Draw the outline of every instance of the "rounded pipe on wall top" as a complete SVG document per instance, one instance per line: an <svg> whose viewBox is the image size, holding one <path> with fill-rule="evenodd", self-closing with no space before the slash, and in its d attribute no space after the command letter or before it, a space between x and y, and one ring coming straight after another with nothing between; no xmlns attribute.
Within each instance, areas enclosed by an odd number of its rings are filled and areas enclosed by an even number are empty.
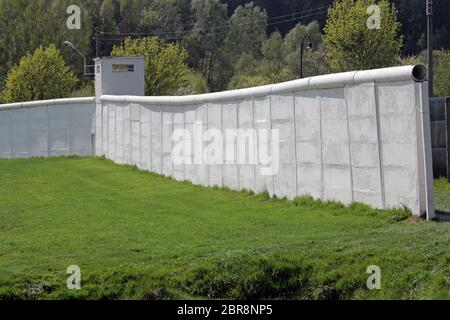
<svg viewBox="0 0 450 320"><path fill-rule="evenodd" d="M89 104L94 103L95 99L94 97L82 97L80 98L67 98L59 99L43 100L23 102L12 103L0 105L0 110L15 109L26 108L30 108L42 106L61 105L67 105L74 104L72 105L85 104Z"/></svg>
<svg viewBox="0 0 450 320"><path fill-rule="evenodd" d="M237 99L243 99L255 97L266 96L272 94L280 94L290 92L296 92L310 90L343 88L347 85L375 82L376 83L406 81L424 82L427 78L427 69L422 65L410 65L404 66L369 70L348 72L324 75L275 84L243 89L196 95L180 96L166 96L162 97L146 96L128 96L106 95L101 96L100 100L107 102L126 103L139 103L151 105L177 106L181 106L211 102L219 102Z"/></svg>
<svg viewBox="0 0 450 320"><path fill-rule="evenodd" d="M414 67L413 65L412 76L413 80L417 82L422 82L426 80L427 80L427 70L425 66L421 65L415 65Z"/></svg>

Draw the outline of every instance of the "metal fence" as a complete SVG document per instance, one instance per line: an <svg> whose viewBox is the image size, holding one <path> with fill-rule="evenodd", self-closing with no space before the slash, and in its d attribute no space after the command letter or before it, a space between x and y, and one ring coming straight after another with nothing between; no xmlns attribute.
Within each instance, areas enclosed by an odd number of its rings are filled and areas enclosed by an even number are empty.
<svg viewBox="0 0 450 320"><path fill-rule="evenodd" d="M450 97L440 97L438 98L432 98L430 103L431 121L431 128L433 160L433 172L435 178L446 177L450 182Z"/></svg>

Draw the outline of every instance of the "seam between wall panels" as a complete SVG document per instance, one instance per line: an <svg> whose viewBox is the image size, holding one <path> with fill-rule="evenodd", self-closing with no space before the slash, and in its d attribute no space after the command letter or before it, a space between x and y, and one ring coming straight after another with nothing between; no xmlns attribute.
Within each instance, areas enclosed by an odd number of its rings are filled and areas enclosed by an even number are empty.
<svg viewBox="0 0 450 320"><path fill-rule="evenodd" d="M160 170L162 176L163 174L163 111L161 107L160 116Z"/></svg>
<svg viewBox="0 0 450 320"><path fill-rule="evenodd" d="M133 131L132 122L132 107L130 103L129 105L129 119L128 117L129 123L129 156L128 163L129 165L133 165L133 146L132 135Z"/></svg>
<svg viewBox="0 0 450 320"><path fill-rule="evenodd" d="M209 186L210 186L210 165L209 158L206 165L206 185ZM209 103L206 103L206 132L208 132L209 128ZM206 145L202 144L203 145L202 152L202 163L205 162L204 155L205 155L204 150L205 150L204 146ZM206 136L209 140L209 136L207 135Z"/></svg>
<svg viewBox="0 0 450 320"><path fill-rule="evenodd" d="M113 146L114 148L114 152L111 156L113 162L117 162L117 151L116 153L117 145L117 103L115 103L114 106L114 113L112 113L113 117L114 129L113 138L114 136L113 142L114 142Z"/></svg>
<svg viewBox="0 0 450 320"><path fill-rule="evenodd" d="M12 110L8 110L9 124L9 137L10 147L9 145L10 152L9 159L12 159L13 157L13 147L12 134L13 136L12 127ZM47 158L48 156L48 129L47 131ZM47 129L48 127L48 114L47 116Z"/></svg>
<svg viewBox="0 0 450 320"><path fill-rule="evenodd" d="M353 173L352 156L351 148L350 129L350 120L349 113L347 87L344 87L344 96L346 108L346 114L347 120L346 118L347 130L348 145L349 159L350 179L350 186L351 190L352 202L356 201L355 200L354 189L354 177Z"/></svg>
<svg viewBox="0 0 450 320"><path fill-rule="evenodd" d="M71 155L71 137L72 133L71 126L71 112L72 106L70 106L67 108L68 116L67 114L68 122L68 129L67 146L67 154L70 155ZM30 154L31 156L31 151Z"/></svg>
<svg viewBox="0 0 450 320"><path fill-rule="evenodd" d="M116 151L115 149L116 155L116 160L118 163L117 158L118 160L118 149L120 145L119 142L119 136L118 125L117 125L119 121L118 117L118 113L119 105L116 105L116 139L115 137L116 143ZM124 123L123 119L124 117L124 113L123 104L121 104L120 109L122 113L122 127L121 125L122 131L124 131ZM124 150L124 144L123 133L122 136L122 150ZM122 152L122 155L119 155L119 156L123 157L121 159L122 164L124 163L123 154Z"/></svg>
<svg viewBox="0 0 450 320"><path fill-rule="evenodd" d="M298 168L297 141L297 135L296 114L296 97L294 92L292 92L293 104L293 121L294 149L294 158L295 178L295 197L299 196L298 179Z"/></svg>
<svg viewBox="0 0 450 320"><path fill-rule="evenodd" d="M272 149L273 142L272 139L272 132L273 128L272 115L272 96L270 93L269 98L269 117L270 135L270 148ZM272 195L275 195L275 174L272 174ZM272 160L274 156L271 149L271 154L272 158Z"/></svg>
<svg viewBox="0 0 450 320"><path fill-rule="evenodd" d="M123 153L122 160L124 164L126 164L125 151L125 144L126 146L125 137L125 129L126 125L125 121L126 107L124 103L122 110L122 139L123 145L122 149Z"/></svg>
<svg viewBox="0 0 450 320"><path fill-rule="evenodd" d="M51 156L50 155L49 148L50 148L49 139L50 134L49 132L50 128L49 119L49 113L48 106L45 106L46 113L47 131L46 136L47 134L47 142L46 140L47 147L46 145L47 153L47 157ZM12 149L12 144L11 146L11 151ZM12 131L11 129L11 133L12 135ZM12 124L11 125L12 127ZM11 154L12 156L12 153Z"/></svg>
<svg viewBox="0 0 450 320"><path fill-rule="evenodd" d="M223 118L223 104L221 101L220 105L221 115L221 129L223 136L223 145L222 156L221 175L221 183L222 189L224 186L224 178L225 170L224 168L226 164L226 135L224 135L225 129L224 131Z"/></svg>
<svg viewBox="0 0 450 320"><path fill-rule="evenodd" d="M110 142L109 139L110 141L109 121L110 123L109 118L110 118L109 116L110 108L108 103L107 108L107 158L111 159L110 158Z"/></svg>
<svg viewBox="0 0 450 320"><path fill-rule="evenodd" d="M172 137L175 125L174 122L175 115L172 109L170 113L171 121L169 134L170 148L169 160L170 162L171 172L170 174L172 178L175 178L175 171L174 164L172 160L171 154L173 149L173 144Z"/></svg>
<svg viewBox="0 0 450 320"><path fill-rule="evenodd" d="M104 143L103 139L104 131L103 125L104 127L104 121L103 116L104 118L103 112L104 106L102 101L101 104L101 119L100 117L101 122L100 126L99 126L101 130L100 129L101 133L100 136L101 140L100 145L100 156L104 155ZM96 127L96 135L98 130ZM96 107L97 109L97 104Z"/></svg>
<svg viewBox="0 0 450 320"><path fill-rule="evenodd" d="M142 169L143 168L142 161L142 124L142 109L141 105L137 105L139 106L139 127L138 125L139 131L139 163L138 168Z"/></svg>
<svg viewBox="0 0 450 320"><path fill-rule="evenodd" d="M252 124L254 136L254 142L255 146L253 147L254 155L255 164L253 167L253 189L256 193L257 187L256 178L257 172L258 162L258 153L257 155L258 149L258 134L255 127L255 104L254 97L252 97Z"/></svg>
<svg viewBox="0 0 450 320"><path fill-rule="evenodd" d="M187 137L186 130L186 110L185 110L182 112L183 116L183 135L184 139L183 143L184 147L183 153L184 157L183 164L183 181L186 181L186 158L187 160L186 153L187 148L186 143L186 135Z"/></svg>
<svg viewBox="0 0 450 320"><path fill-rule="evenodd" d="M379 107L379 95L378 97L379 92L376 83L373 83L373 87L374 97L376 117L377 129L378 148L379 158L380 180L381 197L382 205L382 209L386 209L385 188L384 174L383 155L382 141L381 128L381 117Z"/></svg>
<svg viewBox="0 0 450 320"><path fill-rule="evenodd" d="M324 200L324 187L325 189L324 182L324 174L323 155L323 141L322 122L322 97L320 96L318 97L319 101L319 117L320 137L320 158L321 176L321 199Z"/></svg>
<svg viewBox="0 0 450 320"><path fill-rule="evenodd" d="M117 152L118 142L117 117L118 104L115 105L114 120L115 125L114 132L114 140L115 144L114 151L114 161L117 162Z"/></svg>
<svg viewBox="0 0 450 320"><path fill-rule="evenodd" d="M236 189L240 190L241 189L240 182L240 174L239 155L239 137L240 136L236 135L236 140L237 138L236 144L235 155L237 171L237 184L238 188ZM240 103L238 99L236 102L236 112L237 124L236 122L237 133L239 134L239 109Z"/></svg>
<svg viewBox="0 0 450 320"><path fill-rule="evenodd" d="M27 117L28 129L28 145L29 157L33 156L32 155L32 151L31 140L32 137L31 132L31 112L30 110L26 110Z"/></svg>
<svg viewBox="0 0 450 320"><path fill-rule="evenodd" d="M101 134L100 136L101 140L100 147L100 152L99 156L104 156L104 143L103 139L104 133L104 114L103 116L104 109L103 111L104 107L103 102L101 104L101 122L100 126L99 126L101 130ZM98 131L97 129L96 127L96 131Z"/></svg>
<svg viewBox="0 0 450 320"><path fill-rule="evenodd" d="M148 110L149 114L148 113L149 119L148 129L149 141L148 140L149 148L149 154L148 171L151 172L152 172L153 164L153 158L152 160L153 152L152 148L153 146L152 136L153 118L153 112L150 107Z"/></svg>

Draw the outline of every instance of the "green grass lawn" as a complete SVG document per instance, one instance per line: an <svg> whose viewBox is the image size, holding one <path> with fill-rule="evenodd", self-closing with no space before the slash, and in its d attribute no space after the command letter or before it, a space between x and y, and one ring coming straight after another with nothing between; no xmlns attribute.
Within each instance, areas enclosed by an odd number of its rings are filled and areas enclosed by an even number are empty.
<svg viewBox="0 0 450 320"><path fill-rule="evenodd" d="M55 159L0 160L0 299L86 299L128 299L220 298L243 299L271 298L280 299L421 299L450 297L450 223L427 222L406 217L404 210L377 211L360 204L345 207L336 203L322 203L304 197L296 201L270 200L267 196L198 187L114 164L102 159L53 158ZM66 288L66 268L71 265L80 266L82 276L82 290L70 291ZM366 288L367 268L370 264L380 266L382 274L381 290L370 291ZM439 180L437 201L440 211L450 211L450 185Z"/></svg>

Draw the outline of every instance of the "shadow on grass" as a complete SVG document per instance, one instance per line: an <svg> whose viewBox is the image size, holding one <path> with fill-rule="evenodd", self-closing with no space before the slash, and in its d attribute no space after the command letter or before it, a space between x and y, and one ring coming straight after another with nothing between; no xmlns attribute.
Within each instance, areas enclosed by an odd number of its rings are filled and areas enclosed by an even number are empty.
<svg viewBox="0 0 450 320"><path fill-rule="evenodd" d="M440 221L446 221L450 222L450 212L443 211L439 210L436 210L436 215Z"/></svg>

